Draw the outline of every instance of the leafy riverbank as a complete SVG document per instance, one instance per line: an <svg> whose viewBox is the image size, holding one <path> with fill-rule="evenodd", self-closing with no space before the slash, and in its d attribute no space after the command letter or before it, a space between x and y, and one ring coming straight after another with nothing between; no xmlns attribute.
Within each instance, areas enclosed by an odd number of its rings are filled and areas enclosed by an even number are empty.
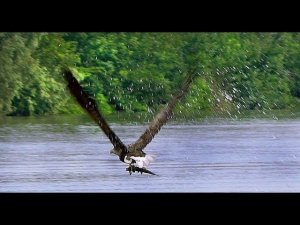
<svg viewBox="0 0 300 225"><path fill-rule="evenodd" d="M80 82L89 94L94 97L104 114L109 115L123 112L131 114L139 113L144 114L155 112L167 102L170 96L178 86L186 73L194 72L198 76L185 100L177 108L177 114L187 117L192 114L196 117L226 115L240 115L242 111L257 112L264 115L271 110L291 110L298 104L300 95L300 33L294 33L112 33L11 33L0 33L0 114L16 116L71 114L83 113L66 90L64 81L61 72L61 67L66 65L72 68Z"/></svg>

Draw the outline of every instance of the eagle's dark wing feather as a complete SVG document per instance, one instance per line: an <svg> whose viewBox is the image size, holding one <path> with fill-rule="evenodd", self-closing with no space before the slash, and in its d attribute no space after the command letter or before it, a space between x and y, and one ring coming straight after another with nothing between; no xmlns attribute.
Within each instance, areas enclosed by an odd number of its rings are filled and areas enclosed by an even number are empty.
<svg viewBox="0 0 300 225"><path fill-rule="evenodd" d="M70 69L64 69L63 74L66 81L67 81L68 85L67 85L72 95L76 98L77 102L81 105L82 108L84 108L94 121L97 123L116 149L120 150L124 153L125 152L127 152L127 148L122 142L120 139L109 126L101 114L98 109L95 101L85 92L71 72Z"/></svg>
<svg viewBox="0 0 300 225"><path fill-rule="evenodd" d="M195 75L195 73L194 72L190 72L185 79L182 84L178 91L174 94L166 105L155 117L149 126L136 142L133 143L128 146L128 150L131 152L141 151L143 149L147 146L165 123L166 123L171 116L175 106L182 98L188 91L189 87L191 84Z"/></svg>

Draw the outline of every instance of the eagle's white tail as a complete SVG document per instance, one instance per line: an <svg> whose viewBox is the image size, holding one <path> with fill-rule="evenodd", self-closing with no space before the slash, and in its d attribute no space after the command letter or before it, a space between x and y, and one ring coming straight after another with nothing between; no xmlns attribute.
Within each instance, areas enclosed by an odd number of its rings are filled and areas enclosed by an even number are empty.
<svg viewBox="0 0 300 225"><path fill-rule="evenodd" d="M130 158L135 160L136 162L136 166L140 168L146 167L145 168L150 164L150 163L154 161L154 156L152 155L148 155L148 154L144 157L137 157L131 156Z"/></svg>

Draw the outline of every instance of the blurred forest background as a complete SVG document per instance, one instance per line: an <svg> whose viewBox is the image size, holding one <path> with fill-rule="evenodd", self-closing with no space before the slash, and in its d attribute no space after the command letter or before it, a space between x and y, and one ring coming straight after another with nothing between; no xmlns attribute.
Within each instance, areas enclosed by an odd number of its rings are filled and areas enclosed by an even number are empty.
<svg viewBox="0 0 300 225"><path fill-rule="evenodd" d="M153 112L159 109L166 102L188 72L195 72L198 76L185 100L177 108L177 112L194 113L201 115L207 115L219 113L234 114L252 110L264 113L268 110L283 110L292 109L299 106L300 92L300 33L118 33L0 33L0 115L20 116L62 114L79 114L83 112L67 91L61 70L62 66L67 65L74 70L77 77L89 94L94 97L103 113L107 115L117 112Z"/></svg>

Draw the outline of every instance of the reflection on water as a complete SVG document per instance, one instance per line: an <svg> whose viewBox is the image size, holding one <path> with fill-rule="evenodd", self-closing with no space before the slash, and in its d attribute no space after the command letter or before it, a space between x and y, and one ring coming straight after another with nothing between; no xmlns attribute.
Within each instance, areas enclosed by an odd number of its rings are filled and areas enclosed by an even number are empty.
<svg viewBox="0 0 300 225"><path fill-rule="evenodd" d="M156 156L156 160L149 168L160 176L134 174L130 176L125 170L126 165L119 161L117 157L109 154L112 145L99 129L88 118L74 117L44 117L35 119L21 118L9 118L0 120L0 192L7 192L300 192L300 119L260 120L251 119L239 121L229 120L218 120L204 121L193 124L182 124L170 123L164 127L151 143L147 147L145 151ZM130 143L136 140L145 129L146 125L135 125L123 123L113 123L112 127L125 143Z"/></svg>

